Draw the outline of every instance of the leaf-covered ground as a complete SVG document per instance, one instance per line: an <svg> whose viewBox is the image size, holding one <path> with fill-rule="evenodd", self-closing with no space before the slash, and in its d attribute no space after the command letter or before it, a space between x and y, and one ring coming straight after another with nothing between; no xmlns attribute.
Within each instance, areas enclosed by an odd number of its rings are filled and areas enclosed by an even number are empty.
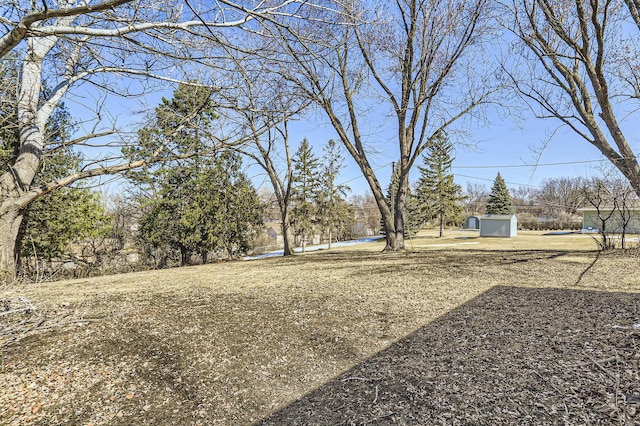
<svg viewBox="0 0 640 426"><path fill-rule="evenodd" d="M315 253L288 259L239 262L7 288L0 292L2 301L20 295L35 305L37 309L0 316L0 424L226 425L279 424L640 424L640 260L633 254L597 255L589 251L545 250L495 251L465 247L464 251L448 248L393 255L362 251Z"/></svg>

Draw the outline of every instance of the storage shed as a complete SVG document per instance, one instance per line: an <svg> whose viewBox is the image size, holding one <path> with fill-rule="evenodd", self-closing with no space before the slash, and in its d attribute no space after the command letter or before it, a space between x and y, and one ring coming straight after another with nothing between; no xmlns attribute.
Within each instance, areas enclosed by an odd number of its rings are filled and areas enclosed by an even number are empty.
<svg viewBox="0 0 640 426"><path fill-rule="evenodd" d="M603 220L605 220L605 231L608 233L622 233L624 227L625 233L634 234L640 234L640 208L628 208L624 210L624 217L619 209L615 210L609 208L601 207L599 210L595 208L581 208L577 210L583 214L583 230L592 229L601 229Z"/></svg>
<svg viewBox="0 0 640 426"><path fill-rule="evenodd" d="M480 227L480 218L477 216L473 215L468 217L467 217L463 225L463 229L473 229L478 230Z"/></svg>
<svg viewBox="0 0 640 426"><path fill-rule="evenodd" d="M517 236L517 217L514 215L496 215L488 214L480 217L480 237L504 237L508 238Z"/></svg>

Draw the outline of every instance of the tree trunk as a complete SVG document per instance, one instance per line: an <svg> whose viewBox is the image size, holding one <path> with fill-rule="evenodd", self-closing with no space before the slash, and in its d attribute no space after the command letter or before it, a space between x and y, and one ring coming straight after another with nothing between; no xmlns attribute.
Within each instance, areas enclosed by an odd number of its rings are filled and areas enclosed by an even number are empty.
<svg viewBox="0 0 640 426"><path fill-rule="evenodd" d="M17 115L20 147L18 155L14 163L0 178L0 280L7 281L15 279L16 273L16 243L25 207L37 197L24 195L29 189L39 168L44 142L44 126L50 114L50 110L46 108L45 113L38 111L38 103L40 99L42 72L42 67L45 55L53 48L56 38L46 37L39 39L30 39L27 43L27 52L23 63L17 108Z"/></svg>
<svg viewBox="0 0 640 426"><path fill-rule="evenodd" d="M392 212L388 207L385 200L380 201L376 195L376 201L378 205L382 218L382 223L385 233L385 237L386 243L385 248L382 250L386 252L391 251L398 251L397 235L395 231L395 224ZM380 205L381 201L384 205L384 209Z"/></svg>
<svg viewBox="0 0 640 426"><path fill-rule="evenodd" d="M160 256L160 259L157 264L156 269L163 269L167 267L168 261L168 254L166 250L167 249L162 249L162 252Z"/></svg>
<svg viewBox="0 0 640 426"><path fill-rule="evenodd" d="M9 200L5 200L0 208L0 283L5 282L12 282L16 277L16 242L19 230L23 217L21 209Z"/></svg>
<svg viewBox="0 0 640 426"><path fill-rule="evenodd" d="M180 248L181 262L181 266L186 266L189 262L189 252L185 247L181 246Z"/></svg>
<svg viewBox="0 0 640 426"><path fill-rule="evenodd" d="M404 155L399 165L400 175L399 175L397 192L395 195L395 209L394 220L395 234L396 236L393 251L400 251L405 249L405 229L406 209L406 205L408 194L408 164Z"/></svg>
<svg viewBox="0 0 640 426"><path fill-rule="evenodd" d="M395 244L392 251L400 251L405 249L405 230L404 209L405 204L403 200L402 204L398 203L399 198L397 198L396 205L396 210L394 220L395 232Z"/></svg>
<svg viewBox="0 0 640 426"><path fill-rule="evenodd" d="M294 254L291 232L291 227L290 225L288 208L284 208L284 211L281 211L282 224L282 229L284 249L284 256L290 256Z"/></svg>
<svg viewBox="0 0 640 426"><path fill-rule="evenodd" d="M328 235L328 249L331 249L332 236L332 232L331 228L329 228Z"/></svg>

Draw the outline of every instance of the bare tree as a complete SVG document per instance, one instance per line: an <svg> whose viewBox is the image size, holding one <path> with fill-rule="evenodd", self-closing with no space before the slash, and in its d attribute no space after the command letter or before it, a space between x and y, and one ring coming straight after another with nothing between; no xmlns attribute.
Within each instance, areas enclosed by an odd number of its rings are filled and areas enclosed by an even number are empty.
<svg viewBox="0 0 640 426"><path fill-rule="evenodd" d="M588 205L595 209L596 217L594 218L597 223L600 239L597 243L600 250L608 250L618 247L625 249L627 245L627 235L632 218L631 209L636 208L638 197L627 182L619 176L609 175L605 178L599 177L584 182L583 193ZM618 239L612 234L620 234Z"/></svg>
<svg viewBox="0 0 640 426"><path fill-rule="evenodd" d="M546 212L557 218L562 213L571 215L575 215L578 208L582 207L586 202L583 189L586 182L585 178L579 177L562 177L560 178L551 178L543 180L537 193L537 201Z"/></svg>
<svg viewBox="0 0 640 426"><path fill-rule="evenodd" d="M265 172L278 207L284 243L284 255L288 256L294 254L290 207L292 188L293 167L290 146L289 123L299 117L309 103L287 88L287 83L282 76L269 68L260 52L260 46L251 46L252 40L247 40L243 45L243 50L235 55L230 55L230 65L225 68L225 78L232 83L215 91L214 98L216 108L221 117L232 123L229 127L242 130L247 143L235 147L236 151L249 158Z"/></svg>
<svg viewBox="0 0 640 426"><path fill-rule="evenodd" d="M117 173L168 158L168 154L161 149L140 160L129 162L117 155L116 136L119 132L114 123L101 123L112 113L103 108L104 101L111 93L128 97L154 90L153 81L175 83L196 79L199 67L205 60L215 62L217 58L214 47L220 57L226 57L233 45L231 28L244 28L255 31L259 21L269 20L277 14L284 14L294 0L271 3L232 2L227 0L196 8L186 0L105 0L93 2L78 0L44 0L40 2L21 0L7 0L0 5L0 58L17 61L21 69L16 104L16 127L19 144L18 152L0 177L0 280L11 280L15 274L14 245L24 210L29 203L46 193L86 178ZM97 155L87 161L83 169L64 178L39 186L32 185L43 157L52 148L44 136L45 125L59 104L66 99L76 100L87 108L86 114L93 113L92 123L85 132L66 142L66 146L89 147ZM86 96L96 96L93 112Z"/></svg>
<svg viewBox="0 0 640 426"><path fill-rule="evenodd" d="M640 44L640 20L638 14L638 2L634 0L613 0L599 1L565 0L552 2L547 0L516 0L504 4L506 9L502 16L509 16L511 21L504 23L517 38L512 50L516 55L505 62L504 69L518 92L538 117L558 120L600 151L627 179L636 192L640 196L640 167L625 130L625 120L638 122L638 102L640 98L640 63L638 51ZM632 19L636 27L627 26L628 18Z"/></svg>
<svg viewBox="0 0 640 426"><path fill-rule="evenodd" d="M518 188L511 188L510 190L512 202L515 208L517 213L524 213L531 214L535 213L538 208L535 204L536 194L537 191L533 188L529 186L520 185Z"/></svg>
<svg viewBox="0 0 640 426"><path fill-rule="evenodd" d="M374 197L369 193L362 195L351 195L349 202L354 206L356 217L356 223L353 230L354 234L362 237L367 236L378 235L379 231L381 216Z"/></svg>
<svg viewBox="0 0 640 426"><path fill-rule="evenodd" d="M466 189L464 193L465 197L465 209L466 215L478 214L479 213L484 213L489 193L488 189L485 185L478 183L467 182Z"/></svg>
<svg viewBox="0 0 640 426"><path fill-rule="evenodd" d="M284 256L294 255L294 248L291 224L290 202L292 191L292 182L293 168L290 148L288 122L284 120L281 124L272 126L269 132L263 135L256 132L251 145L244 148L239 148L238 151L255 161L266 173L273 190L278 207L283 238ZM282 167L278 166L277 155L281 156Z"/></svg>
<svg viewBox="0 0 640 426"><path fill-rule="evenodd" d="M307 19L291 23L286 26L270 27L269 42L274 50L274 67L278 66L294 88L319 108L335 130L340 140L359 167L369 186L381 213L386 235L386 250L404 250L405 214L409 183L409 172L432 138L445 130L455 131L455 127L487 100L491 90L485 76L487 64L482 61L483 36L487 35L489 1L481 0L468 2L429 0L420 2L416 0L386 1L377 3L375 8L370 2L354 0L341 3L333 9L311 9L301 12ZM371 163L381 148L398 153L399 188L394 194L394 212L390 208ZM386 133L375 131L377 126L392 129Z"/></svg>

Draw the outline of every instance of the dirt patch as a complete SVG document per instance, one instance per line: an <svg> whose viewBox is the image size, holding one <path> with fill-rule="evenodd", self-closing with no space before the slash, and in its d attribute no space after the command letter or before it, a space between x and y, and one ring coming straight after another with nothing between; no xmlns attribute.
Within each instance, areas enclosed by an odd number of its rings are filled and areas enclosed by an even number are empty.
<svg viewBox="0 0 640 426"><path fill-rule="evenodd" d="M609 421L637 422L638 342L633 325L640 322L640 281L631 271L638 270L639 260L632 256L602 256L591 266L595 253L559 251L475 251L465 249L386 255L363 252L324 252L284 259L231 263L12 288L0 293L0 298L23 296L37 307L33 313L22 312L17 320L3 316L2 331L23 323L25 333L0 335L0 384L0 424L252 424L261 421L278 424L421 423L414 419L427 418L446 423L515 423Z"/></svg>

